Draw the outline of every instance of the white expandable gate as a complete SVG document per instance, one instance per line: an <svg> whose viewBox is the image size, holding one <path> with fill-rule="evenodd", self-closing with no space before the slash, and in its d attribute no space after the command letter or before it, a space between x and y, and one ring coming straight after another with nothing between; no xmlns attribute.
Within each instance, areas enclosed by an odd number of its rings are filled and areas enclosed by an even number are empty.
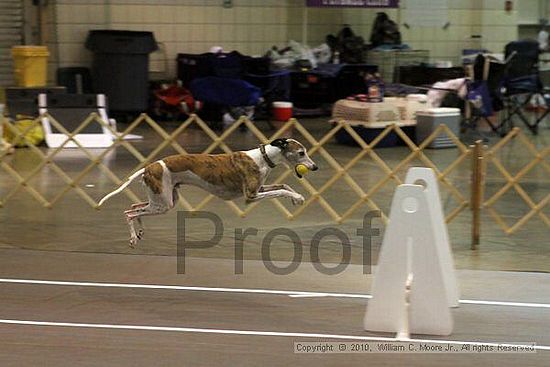
<svg viewBox="0 0 550 367"><path fill-rule="evenodd" d="M409 170L404 184L398 186L393 198L389 219L383 240L380 256L372 287L372 297L369 301L364 321L364 329L372 331L395 332L398 339L408 339L411 334L450 335L453 328L453 321L450 308L458 306L459 293L447 230L441 205L436 177L432 169L416 167Z"/></svg>

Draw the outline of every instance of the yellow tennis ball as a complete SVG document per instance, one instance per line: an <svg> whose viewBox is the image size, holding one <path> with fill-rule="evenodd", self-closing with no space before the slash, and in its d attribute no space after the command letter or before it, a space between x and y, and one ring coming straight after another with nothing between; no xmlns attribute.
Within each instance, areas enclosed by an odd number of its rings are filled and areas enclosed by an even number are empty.
<svg viewBox="0 0 550 367"><path fill-rule="evenodd" d="M297 164L295 168L297 173L300 175L304 175L308 173L309 171L308 167L303 164Z"/></svg>

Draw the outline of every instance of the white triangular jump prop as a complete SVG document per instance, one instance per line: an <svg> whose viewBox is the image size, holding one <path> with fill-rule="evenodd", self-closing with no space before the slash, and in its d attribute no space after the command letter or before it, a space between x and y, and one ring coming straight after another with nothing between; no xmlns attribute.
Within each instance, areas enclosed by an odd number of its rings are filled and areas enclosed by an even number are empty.
<svg viewBox="0 0 550 367"><path fill-rule="evenodd" d="M432 217L432 221L435 232L437 248L442 269L443 278L447 292L449 305L451 307L459 307L459 297L460 297L450 242L443 210L441 203L437 179L433 170L425 167L413 167L408 170L405 180L405 184L420 184L424 187L424 191L427 195L428 203Z"/></svg>
<svg viewBox="0 0 550 367"><path fill-rule="evenodd" d="M394 332L401 338L408 338L411 333L437 335L449 335L453 328L452 316L449 308L448 293L443 275L444 271L454 271L454 269L443 269L437 241L441 236L435 233L443 223L435 223L434 206L429 203L430 197L421 185L403 184L397 187L392 203L389 222L385 232L377 269L372 287L372 299L369 300L364 322L365 329L373 331Z"/></svg>

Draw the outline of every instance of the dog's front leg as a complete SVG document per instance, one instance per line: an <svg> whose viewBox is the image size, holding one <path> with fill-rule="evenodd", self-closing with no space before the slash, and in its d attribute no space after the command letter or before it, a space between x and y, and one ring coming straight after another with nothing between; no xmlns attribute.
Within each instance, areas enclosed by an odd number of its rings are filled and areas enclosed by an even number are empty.
<svg viewBox="0 0 550 367"><path fill-rule="evenodd" d="M297 192L288 185L286 184L271 184L267 185L262 185L259 190L259 192L266 192L281 189L287 190L292 192L297 193Z"/></svg>
<svg viewBox="0 0 550 367"><path fill-rule="evenodd" d="M247 195L246 200L248 202L254 202L265 199L284 197L287 197L291 199L293 204L298 205L303 204L305 200L302 195L295 192L284 189L273 189L275 190L264 191L260 191L254 194Z"/></svg>
<svg viewBox="0 0 550 367"><path fill-rule="evenodd" d="M286 184L271 184L269 185L262 185L260 188L259 192L268 192L276 190L286 190L295 194L295 196L291 198L293 204L295 205L299 205L303 204L304 200L303 196L298 193L288 185Z"/></svg>

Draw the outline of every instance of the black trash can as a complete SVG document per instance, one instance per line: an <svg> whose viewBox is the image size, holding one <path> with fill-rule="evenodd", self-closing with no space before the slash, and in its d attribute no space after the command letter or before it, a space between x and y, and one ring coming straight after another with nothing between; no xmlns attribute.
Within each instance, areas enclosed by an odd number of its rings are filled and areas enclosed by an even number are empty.
<svg viewBox="0 0 550 367"><path fill-rule="evenodd" d="M107 95L109 102L110 111L121 113L137 113L145 111L148 106L148 84L149 54L158 48L152 32L125 31L119 30L91 30L88 35L85 46L94 53L92 65L92 80L93 88L96 93L102 93Z"/></svg>

